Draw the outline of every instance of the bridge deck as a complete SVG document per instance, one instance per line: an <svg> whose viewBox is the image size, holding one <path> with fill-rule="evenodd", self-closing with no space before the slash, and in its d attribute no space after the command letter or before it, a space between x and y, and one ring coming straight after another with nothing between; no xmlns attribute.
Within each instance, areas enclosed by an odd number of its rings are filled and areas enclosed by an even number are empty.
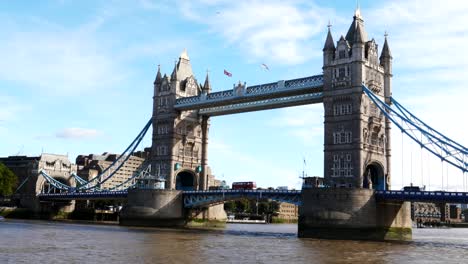
<svg viewBox="0 0 468 264"><path fill-rule="evenodd" d="M242 197L263 199L263 198L292 203L300 205L301 201L301 190L211 190L207 191L183 191L185 207L194 207L212 204L235 199ZM468 204L468 192L462 192L426 191L375 191L376 200L387 201L398 201L448 203L464 203ZM102 192L77 192L73 193L39 194L38 198L43 201L66 200L88 200L111 199L126 199L128 191L104 191Z"/></svg>

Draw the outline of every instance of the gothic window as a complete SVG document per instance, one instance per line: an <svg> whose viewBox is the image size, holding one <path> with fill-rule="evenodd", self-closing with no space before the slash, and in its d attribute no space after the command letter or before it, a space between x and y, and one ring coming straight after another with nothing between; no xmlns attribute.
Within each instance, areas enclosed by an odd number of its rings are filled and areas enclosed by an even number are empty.
<svg viewBox="0 0 468 264"><path fill-rule="evenodd" d="M336 144L345 144L352 143L352 132L350 131L346 131L342 129L343 130L333 132L333 143Z"/></svg>
<svg viewBox="0 0 468 264"><path fill-rule="evenodd" d="M167 134L168 132L168 125L166 124L158 124L157 129L157 134L160 135Z"/></svg>
<svg viewBox="0 0 468 264"><path fill-rule="evenodd" d="M351 161L351 154L340 153L339 155L333 155L333 164L331 170L332 171L331 176L336 177L341 176L348 177L352 177L353 175L353 169Z"/></svg>
<svg viewBox="0 0 468 264"><path fill-rule="evenodd" d="M168 150L167 146L163 146L165 145L161 146L158 146L156 149L156 155L159 156L167 155L167 150Z"/></svg>
<svg viewBox="0 0 468 264"><path fill-rule="evenodd" d="M334 107L334 115L336 116L343 115L347 115L352 113L352 104L350 103L347 103L343 104L335 104Z"/></svg>
<svg viewBox="0 0 468 264"><path fill-rule="evenodd" d="M345 77L345 69L346 68L343 67L339 68L338 78L340 78L340 79Z"/></svg>
<svg viewBox="0 0 468 264"><path fill-rule="evenodd" d="M344 50L340 50L339 53L339 59L342 59L346 57L346 51Z"/></svg>
<svg viewBox="0 0 468 264"><path fill-rule="evenodd" d="M378 141L378 134L376 133L372 133L371 138L371 144L373 145L377 145Z"/></svg>

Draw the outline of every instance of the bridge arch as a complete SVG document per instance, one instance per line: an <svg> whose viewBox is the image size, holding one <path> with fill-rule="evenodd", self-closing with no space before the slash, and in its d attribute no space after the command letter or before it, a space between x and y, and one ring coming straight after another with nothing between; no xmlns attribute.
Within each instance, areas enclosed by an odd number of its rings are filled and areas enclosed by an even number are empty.
<svg viewBox="0 0 468 264"><path fill-rule="evenodd" d="M243 198L251 200L261 200L266 199L275 201L280 202L284 202L299 205L301 204L301 191L262 190L216 190L214 191L210 191L184 192L184 206L187 208L197 208L215 205L223 203L228 201L237 200Z"/></svg>
<svg viewBox="0 0 468 264"><path fill-rule="evenodd" d="M180 170L176 175L176 190L191 191L196 189L197 176L195 172L190 170Z"/></svg>
<svg viewBox="0 0 468 264"><path fill-rule="evenodd" d="M384 168L382 164L380 162L376 161L371 161L373 162L368 163L366 167L365 168L363 178L363 187L366 188L377 190L386 190L387 188L386 184L387 182L386 176L384 172Z"/></svg>
<svg viewBox="0 0 468 264"><path fill-rule="evenodd" d="M66 192L56 188L50 183L45 179L43 177L39 177L40 180L41 178L41 182L39 184L40 187L39 190L40 193L57 193ZM56 180L64 184L69 186L73 186L71 180L64 177L52 177Z"/></svg>

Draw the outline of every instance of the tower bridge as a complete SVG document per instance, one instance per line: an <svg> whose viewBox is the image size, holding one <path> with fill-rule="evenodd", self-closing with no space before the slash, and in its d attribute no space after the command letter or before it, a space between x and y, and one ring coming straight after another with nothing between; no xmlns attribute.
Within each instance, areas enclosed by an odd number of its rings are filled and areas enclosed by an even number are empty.
<svg viewBox="0 0 468 264"><path fill-rule="evenodd" d="M391 179L394 174L391 170L391 132L392 124L431 153L464 172L468 172L468 149L431 128L399 104L392 95L393 60L386 36L380 54L376 40L368 38L361 13L357 9L347 34L335 42L329 27L323 50L323 73L312 76L251 86L241 83L228 90L213 93L208 74L203 85L199 84L192 71L190 60L186 50L181 54L171 74L163 76L159 67L154 83L153 109L152 118L131 144L106 173L86 182L76 179L80 186L69 187L43 175L59 192L43 193L38 196L44 200L65 199L96 199L104 197L127 198L127 204L120 215L121 223L131 225L159 225L166 226L183 225L188 216L187 209L202 208L201 218L215 218L221 215L223 201L241 197L254 198L260 197L300 204L298 229L300 237L387 239L406 239L411 238L410 201L467 202L467 193L392 191ZM324 181L327 188L312 188L286 192L259 190L245 191L208 191L212 177L208 162L208 136L211 117L216 116L307 104L324 103ZM161 175L165 181L165 189L143 188L137 181L152 182L147 176L136 175L127 182L111 189L99 189L101 181L107 181L142 140L150 125L153 127L151 156L146 163L152 175Z"/></svg>

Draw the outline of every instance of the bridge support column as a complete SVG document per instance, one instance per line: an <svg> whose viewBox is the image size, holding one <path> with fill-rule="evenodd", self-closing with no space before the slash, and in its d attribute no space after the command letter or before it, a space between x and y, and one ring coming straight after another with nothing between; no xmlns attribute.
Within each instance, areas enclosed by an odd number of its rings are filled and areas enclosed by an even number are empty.
<svg viewBox="0 0 468 264"><path fill-rule="evenodd" d="M336 239L379 240L410 240L412 233L411 229L412 225L410 214L410 202L388 202L376 201L373 190L363 189L332 189L318 188L316 189L305 189L302 193L302 204L299 210L298 237L304 237Z"/></svg>
<svg viewBox="0 0 468 264"><path fill-rule="evenodd" d="M176 227L186 225L186 220L185 211L183 205L182 191L175 190L143 189L132 189L128 191L127 205L122 210L120 214L120 225L145 226Z"/></svg>

